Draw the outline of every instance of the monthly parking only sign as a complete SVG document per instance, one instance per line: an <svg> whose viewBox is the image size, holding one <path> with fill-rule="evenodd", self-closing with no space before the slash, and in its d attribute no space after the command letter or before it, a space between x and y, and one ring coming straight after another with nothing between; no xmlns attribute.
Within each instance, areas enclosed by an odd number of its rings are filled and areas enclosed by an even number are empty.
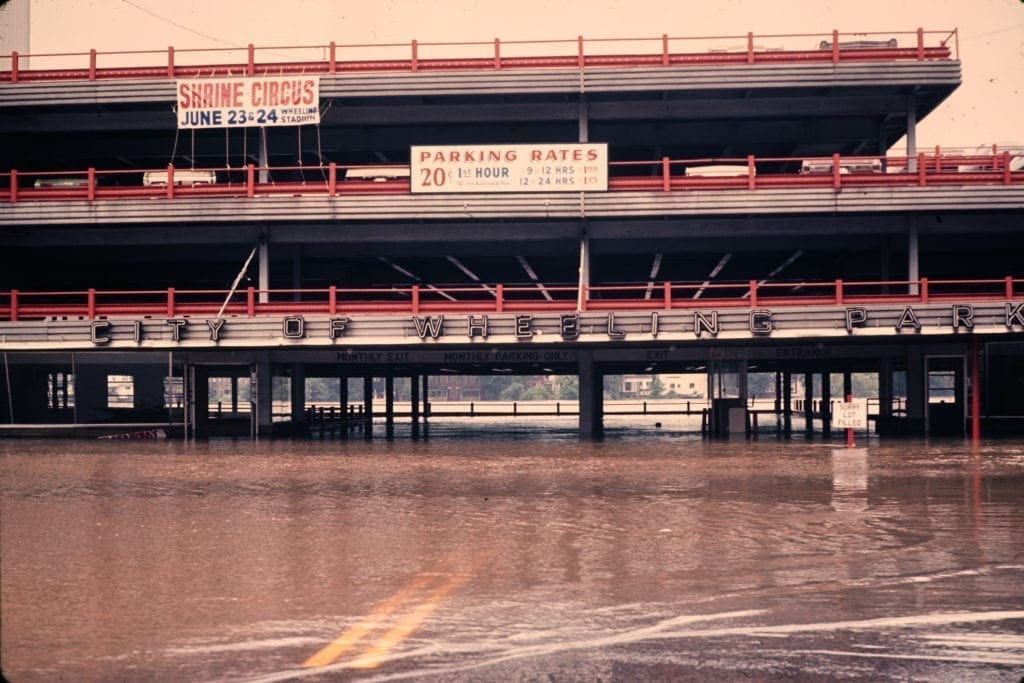
<svg viewBox="0 0 1024 683"><path fill-rule="evenodd" d="M225 128L265 126L293 126L319 123L319 76L291 76L238 77L178 80L176 85L177 103L177 121L179 129Z"/></svg>
<svg viewBox="0 0 1024 683"><path fill-rule="evenodd" d="M836 428L852 429L857 430L866 430L868 426L867 411L867 404L863 401L855 401L836 404L832 418L832 426Z"/></svg>

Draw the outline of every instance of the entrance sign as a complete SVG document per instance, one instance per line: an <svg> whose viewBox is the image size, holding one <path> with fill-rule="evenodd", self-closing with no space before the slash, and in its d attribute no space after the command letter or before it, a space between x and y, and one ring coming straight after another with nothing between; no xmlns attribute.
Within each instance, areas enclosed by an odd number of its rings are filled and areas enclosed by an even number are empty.
<svg viewBox="0 0 1024 683"><path fill-rule="evenodd" d="M867 409L867 405L866 401L856 401L835 404L835 409L832 419L832 426L836 428L841 428L857 430L864 430L868 428Z"/></svg>
<svg viewBox="0 0 1024 683"><path fill-rule="evenodd" d="M319 76L289 76L275 76L211 78L207 79L181 79L176 82L177 118L179 129L228 128L262 126L293 126L319 123Z"/></svg>
<svg viewBox="0 0 1024 683"><path fill-rule="evenodd" d="M445 146L413 146L410 151L411 193L573 192L590 191L606 191L608 187L608 148L606 143L567 143L562 144L463 145Z"/></svg>

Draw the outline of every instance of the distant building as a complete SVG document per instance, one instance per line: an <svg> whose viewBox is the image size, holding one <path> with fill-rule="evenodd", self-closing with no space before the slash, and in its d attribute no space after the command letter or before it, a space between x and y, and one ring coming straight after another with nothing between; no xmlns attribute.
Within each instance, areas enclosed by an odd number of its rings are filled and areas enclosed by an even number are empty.
<svg viewBox="0 0 1024 683"><path fill-rule="evenodd" d="M626 398L643 398L651 396L653 383L656 378L661 384L661 397L698 398L704 398L707 390L707 379L705 374L645 374L623 375L620 390L622 396Z"/></svg>
<svg viewBox="0 0 1024 683"><path fill-rule="evenodd" d="M30 0L9 0L0 3L0 55L8 56L13 52L19 53L19 68L24 69L30 68L27 56L30 52ZM9 65L0 63L0 70L7 69Z"/></svg>

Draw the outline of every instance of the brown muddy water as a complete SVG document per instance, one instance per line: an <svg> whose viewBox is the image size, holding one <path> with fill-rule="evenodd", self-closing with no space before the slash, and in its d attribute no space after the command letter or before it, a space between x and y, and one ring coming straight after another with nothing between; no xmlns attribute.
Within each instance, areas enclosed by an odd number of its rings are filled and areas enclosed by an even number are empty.
<svg viewBox="0 0 1024 683"><path fill-rule="evenodd" d="M695 436L617 430L602 442L580 442L569 428L480 426L471 432L436 430L428 440L137 442L0 440L0 666L10 681L557 680L1020 680L1024 672L1024 442L872 441L852 450L819 441L706 442Z"/></svg>

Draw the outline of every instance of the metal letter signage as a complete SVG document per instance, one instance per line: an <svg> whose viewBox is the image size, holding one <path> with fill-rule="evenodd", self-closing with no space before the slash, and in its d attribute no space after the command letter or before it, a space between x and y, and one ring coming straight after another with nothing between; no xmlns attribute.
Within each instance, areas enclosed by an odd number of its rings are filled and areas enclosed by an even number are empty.
<svg viewBox="0 0 1024 683"><path fill-rule="evenodd" d="M410 150L411 193L474 193L607 191L608 187L608 147L606 143L567 143L557 144L414 146Z"/></svg>
<svg viewBox="0 0 1024 683"><path fill-rule="evenodd" d="M293 126L319 123L319 77L306 75L268 75L259 77L238 77L178 80L176 84L177 102L178 129L231 128L262 126Z"/></svg>

